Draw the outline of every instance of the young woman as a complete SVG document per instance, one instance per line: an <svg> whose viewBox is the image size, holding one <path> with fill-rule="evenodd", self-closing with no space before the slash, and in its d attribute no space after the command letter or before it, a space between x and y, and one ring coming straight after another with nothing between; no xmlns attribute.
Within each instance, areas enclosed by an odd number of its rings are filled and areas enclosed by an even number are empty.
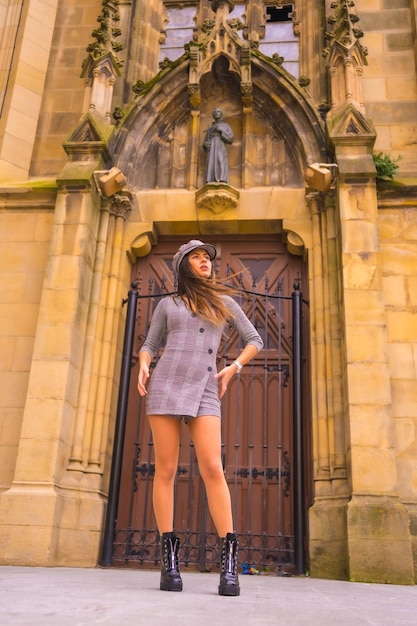
<svg viewBox="0 0 417 626"><path fill-rule="evenodd" d="M219 595L236 596L240 593L237 571L237 539L234 533L230 493L223 471L221 455L221 410L220 401L226 392L229 381L264 346L261 338L240 307L227 293L227 289L215 283L213 266L216 250L214 246L193 239L180 247L173 259L173 268L178 277L177 296L163 298L155 309L148 334L140 352L140 364L137 389L142 397L146 395L147 411L153 438L155 458L155 471L153 491L153 505L158 528L162 541L161 578L160 590L182 591L182 584L178 558L179 540L173 531L174 499L174 483L178 464L181 420L187 424L193 441L200 472L205 485L210 513L221 541L221 568ZM244 348L233 363L216 372L216 356L224 328L229 325L235 327L243 340ZM166 338L165 349L154 370L147 390L151 360L155 357L162 337Z"/></svg>

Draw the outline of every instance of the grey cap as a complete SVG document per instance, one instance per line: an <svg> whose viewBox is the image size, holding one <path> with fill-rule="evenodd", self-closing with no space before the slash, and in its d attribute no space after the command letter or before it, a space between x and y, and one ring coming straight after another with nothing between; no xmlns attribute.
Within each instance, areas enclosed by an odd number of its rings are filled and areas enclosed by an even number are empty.
<svg viewBox="0 0 417 626"><path fill-rule="evenodd" d="M179 268L183 258L193 250L203 248L209 255L212 261L216 256L216 248L212 244L208 244L203 242L199 240L191 240L186 243L181 245L179 249L176 253L173 258L173 268L174 272L178 274Z"/></svg>

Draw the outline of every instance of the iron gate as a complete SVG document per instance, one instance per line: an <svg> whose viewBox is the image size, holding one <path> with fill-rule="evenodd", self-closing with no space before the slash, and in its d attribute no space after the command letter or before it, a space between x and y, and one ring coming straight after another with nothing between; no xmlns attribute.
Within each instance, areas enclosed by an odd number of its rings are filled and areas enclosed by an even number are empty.
<svg viewBox="0 0 417 626"><path fill-rule="evenodd" d="M299 282L293 282L291 293L283 294L283 281L279 277L271 291L268 275L261 282L253 275L248 289L248 275L236 274L227 266L230 282L239 293L235 297L264 340L264 349L231 381L222 405L223 465L231 493L236 532L240 535L239 561L244 571L275 571L299 574L305 572L305 499L304 462L306 413L303 401L303 373L305 361L302 354L303 320L303 301ZM109 499L104 540L102 565L159 566L159 538L152 508L152 486L154 470L152 437L145 414L144 400L135 392L138 367L136 358L131 359L135 336L145 337L157 301L173 294L172 285L163 277L158 281L151 274L144 293L139 292L137 283L133 283L127 300L128 308ZM175 487L175 512L174 527L181 540L181 563L206 572L218 567L220 558L217 536L208 511L206 496L187 427L182 427L180 456ZM218 355L219 368L229 364L236 358L241 348L238 336L231 332L224 336ZM126 420L128 404L130 414L135 414L136 419Z"/></svg>

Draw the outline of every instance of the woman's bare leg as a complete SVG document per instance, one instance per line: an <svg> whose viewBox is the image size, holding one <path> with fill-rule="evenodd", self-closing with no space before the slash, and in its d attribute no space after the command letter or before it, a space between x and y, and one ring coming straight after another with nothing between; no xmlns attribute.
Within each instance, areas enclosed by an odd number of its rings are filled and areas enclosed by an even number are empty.
<svg viewBox="0 0 417 626"><path fill-rule="evenodd" d="M224 538L228 532L233 533L233 523L230 492L224 474L221 458L221 419L216 416L202 416L197 418L188 420L188 424L195 449L200 472L205 485L210 513L219 536Z"/></svg>
<svg viewBox="0 0 417 626"><path fill-rule="evenodd" d="M158 416L149 416L149 421L152 433L154 447L155 465L155 474L153 484L153 506L159 532L161 534L173 531L174 499L174 483L178 465L181 420L173 417L156 415Z"/></svg>

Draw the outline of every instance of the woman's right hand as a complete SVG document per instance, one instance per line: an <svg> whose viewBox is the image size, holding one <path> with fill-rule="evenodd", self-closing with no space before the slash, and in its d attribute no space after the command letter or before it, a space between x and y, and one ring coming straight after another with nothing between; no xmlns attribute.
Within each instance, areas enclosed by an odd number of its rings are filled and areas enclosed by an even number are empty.
<svg viewBox="0 0 417 626"><path fill-rule="evenodd" d="M138 389L140 396L144 397L147 393L146 386L150 373L149 375L149 366L145 363L141 363L140 365L138 377Z"/></svg>

